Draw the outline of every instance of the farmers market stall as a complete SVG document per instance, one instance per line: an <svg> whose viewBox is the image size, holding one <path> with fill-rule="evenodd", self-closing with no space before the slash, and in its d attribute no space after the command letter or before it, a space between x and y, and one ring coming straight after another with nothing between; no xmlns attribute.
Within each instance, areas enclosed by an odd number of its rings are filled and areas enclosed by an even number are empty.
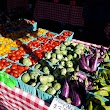
<svg viewBox="0 0 110 110"><path fill-rule="evenodd" d="M1 24L0 29L1 34L0 41L0 49L3 51L0 51L0 105L1 109L6 110L37 110L80 110L92 110L94 109L109 110L110 108L110 51L109 47L105 47L100 45L93 44L73 39L74 32L68 30L64 30L60 33L56 33L42 28L37 28L37 22L24 19L21 19L8 24Z"/></svg>

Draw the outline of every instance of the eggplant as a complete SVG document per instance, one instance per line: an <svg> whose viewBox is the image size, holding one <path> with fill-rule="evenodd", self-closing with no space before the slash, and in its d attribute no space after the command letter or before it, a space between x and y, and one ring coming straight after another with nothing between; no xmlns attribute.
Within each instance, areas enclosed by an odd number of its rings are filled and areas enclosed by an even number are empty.
<svg viewBox="0 0 110 110"><path fill-rule="evenodd" d="M94 57L93 62L91 68L91 72L93 72L97 70L98 58L99 58L98 54L98 50L96 48L96 55Z"/></svg>
<svg viewBox="0 0 110 110"><path fill-rule="evenodd" d="M99 58L98 61L98 63L100 63L104 61L104 58Z"/></svg>
<svg viewBox="0 0 110 110"><path fill-rule="evenodd" d="M101 46L101 50L103 53L104 55L107 51L107 50L104 46Z"/></svg>
<svg viewBox="0 0 110 110"><path fill-rule="evenodd" d="M94 54L95 51L93 47L91 47L93 46L89 47L89 50L90 54Z"/></svg>
<svg viewBox="0 0 110 110"><path fill-rule="evenodd" d="M86 63L88 67L90 64L90 59L92 58L92 54L91 54L87 56L86 56L85 60L86 58Z"/></svg>
<svg viewBox="0 0 110 110"><path fill-rule="evenodd" d="M71 87L71 94L70 92L72 103L73 105L79 107L77 106L81 106L81 99L79 94L76 90L76 89L72 84Z"/></svg>
<svg viewBox="0 0 110 110"><path fill-rule="evenodd" d="M84 65L86 65L85 54L82 54L81 57L82 62L83 60Z"/></svg>
<svg viewBox="0 0 110 110"><path fill-rule="evenodd" d="M70 88L67 80L66 78L61 92L61 95L65 97L66 98L70 97L69 96L69 90Z"/></svg>
<svg viewBox="0 0 110 110"><path fill-rule="evenodd" d="M77 73L76 71L76 76L83 80L85 80L87 77L88 76L84 73L80 71L78 71Z"/></svg>
<svg viewBox="0 0 110 110"><path fill-rule="evenodd" d="M80 69L81 68L85 70L90 71L91 70L89 66L86 66L88 65L84 63L82 59L80 59L79 62Z"/></svg>

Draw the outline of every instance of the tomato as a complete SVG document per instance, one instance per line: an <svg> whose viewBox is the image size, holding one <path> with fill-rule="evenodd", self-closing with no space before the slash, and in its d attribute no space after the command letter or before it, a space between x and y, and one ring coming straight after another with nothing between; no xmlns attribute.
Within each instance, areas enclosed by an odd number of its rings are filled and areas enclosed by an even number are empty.
<svg viewBox="0 0 110 110"><path fill-rule="evenodd" d="M51 41L48 43L52 44L56 41L52 40L49 40Z"/></svg>
<svg viewBox="0 0 110 110"><path fill-rule="evenodd" d="M55 42L55 46L59 46L60 44L60 42Z"/></svg>
<svg viewBox="0 0 110 110"><path fill-rule="evenodd" d="M5 65L3 65L2 68L3 69L7 66Z"/></svg>
<svg viewBox="0 0 110 110"><path fill-rule="evenodd" d="M9 52L8 57L12 56L11 52L10 54Z"/></svg>
<svg viewBox="0 0 110 110"><path fill-rule="evenodd" d="M17 64L12 64L11 70L12 68L13 70L17 69L18 65L17 67Z"/></svg>
<svg viewBox="0 0 110 110"><path fill-rule="evenodd" d="M13 73L13 76L16 78L20 77L19 76L18 71L17 73Z"/></svg>
<svg viewBox="0 0 110 110"><path fill-rule="evenodd" d="M45 56L41 53L38 53L37 56L40 60L41 59Z"/></svg>
<svg viewBox="0 0 110 110"><path fill-rule="evenodd" d="M24 51L24 48L23 47L19 47L20 50L23 51Z"/></svg>
<svg viewBox="0 0 110 110"><path fill-rule="evenodd" d="M28 65L27 67L26 65L24 68L25 71L29 69Z"/></svg>
<svg viewBox="0 0 110 110"><path fill-rule="evenodd" d="M22 70L18 70L18 74L19 76L23 73Z"/></svg>
<svg viewBox="0 0 110 110"><path fill-rule="evenodd" d="M5 66L3 65L6 63L2 62L0 64L1 66Z"/></svg>
<svg viewBox="0 0 110 110"><path fill-rule="evenodd" d="M16 61L16 56L12 56L11 59L12 61Z"/></svg>
<svg viewBox="0 0 110 110"><path fill-rule="evenodd" d="M51 51L53 48L53 46L49 46L48 51Z"/></svg>
<svg viewBox="0 0 110 110"><path fill-rule="evenodd" d="M41 53L42 53L42 50L36 50L35 52L36 54Z"/></svg>
<svg viewBox="0 0 110 110"><path fill-rule="evenodd" d="M15 57L17 58L15 59L19 60L23 57L19 55Z"/></svg>
<svg viewBox="0 0 110 110"><path fill-rule="evenodd" d="M15 57L16 56L15 52L14 54L11 54L11 57Z"/></svg>
<svg viewBox="0 0 110 110"><path fill-rule="evenodd" d="M19 66L17 68L20 70L24 71L24 66L17 65Z"/></svg>
<svg viewBox="0 0 110 110"><path fill-rule="evenodd" d="M43 37L42 36L37 39L40 41L42 41Z"/></svg>
<svg viewBox="0 0 110 110"><path fill-rule="evenodd" d="M1 61L5 63L6 61L6 59L2 59Z"/></svg>
<svg viewBox="0 0 110 110"><path fill-rule="evenodd" d="M17 52L16 50L16 55L20 55L21 52L18 50Z"/></svg>
<svg viewBox="0 0 110 110"><path fill-rule="evenodd" d="M6 63L3 65L8 66L10 65L9 62L4 62Z"/></svg>
<svg viewBox="0 0 110 110"><path fill-rule="evenodd" d="M13 72L11 70L10 75L14 76L13 75Z"/></svg>
<svg viewBox="0 0 110 110"><path fill-rule="evenodd" d="M32 60L32 65L35 65L36 63L36 61Z"/></svg>
<svg viewBox="0 0 110 110"><path fill-rule="evenodd" d="M10 73L11 72L11 68L7 68L6 71L6 73Z"/></svg>
<svg viewBox="0 0 110 110"><path fill-rule="evenodd" d="M13 50L12 49L11 54L15 54L15 52L17 51Z"/></svg>
<svg viewBox="0 0 110 110"><path fill-rule="evenodd" d="M33 43L31 41L28 45L28 47L32 47L33 45Z"/></svg>
<svg viewBox="0 0 110 110"><path fill-rule="evenodd" d="M0 64L0 70L2 70L2 66Z"/></svg>

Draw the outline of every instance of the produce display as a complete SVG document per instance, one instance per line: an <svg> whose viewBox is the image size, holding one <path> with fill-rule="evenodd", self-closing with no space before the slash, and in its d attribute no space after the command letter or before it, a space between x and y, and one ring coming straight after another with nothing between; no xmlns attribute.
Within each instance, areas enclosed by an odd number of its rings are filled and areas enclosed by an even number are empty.
<svg viewBox="0 0 110 110"><path fill-rule="evenodd" d="M65 30L58 34L45 29L39 28L35 31L25 30L22 29L28 27L29 24L26 24L22 22L17 21L17 22L12 23L13 27L3 25L1 29L8 29L12 32L6 31L5 36L0 37L0 70L4 71L11 76L18 82L19 88L31 94L40 98L49 103L53 100L54 97L57 97L77 107L77 110L81 110L83 107L83 110L110 110L110 49L103 46L88 45L78 42L71 41L74 33L70 31ZM16 27L17 23L22 23Z"/></svg>

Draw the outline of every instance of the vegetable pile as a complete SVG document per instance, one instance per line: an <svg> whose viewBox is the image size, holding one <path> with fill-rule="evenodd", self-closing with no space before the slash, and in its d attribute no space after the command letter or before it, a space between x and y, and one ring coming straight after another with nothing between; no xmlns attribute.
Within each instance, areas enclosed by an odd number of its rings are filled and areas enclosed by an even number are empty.
<svg viewBox="0 0 110 110"><path fill-rule="evenodd" d="M37 31L33 32L28 31L24 31L12 32L7 34L5 33L7 38L1 37L0 40L1 43L0 47L2 51L0 51L0 70L4 70L5 71L9 74L13 76L17 79L21 78L18 82L22 85L26 86L24 87L30 91L30 87L34 88L35 91L39 91L43 94L42 97L39 95L41 94L36 94L36 95L44 100L43 96L45 95L48 96L54 96L52 97L58 96L58 97L75 106L80 109L83 108L86 110L109 110L110 108L110 47L108 48L102 46L98 47L92 46L94 45L89 46L85 45L82 43L75 42L68 40L72 33L71 31L63 31L59 34L51 32L47 30L39 28ZM21 85L20 88L24 90ZM50 99L51 101L51 97L47 97ZM18 34L19 32L23 34Z"/></svg>
<svg viewBox="0 0 110 110"><path fill-rule="evenodd" d="M67 102L79 108L84 107L84 109L88 109L87 110L91 108L96 109L110 109L110 99L109 101L110 93L110 80L109 76L110 68L110 49L108 49L102 46L100 48L98 47L90 46L86 46L82 44L75 43L67 40L59 46L56 46L54 50L50 52L45 53L45 57L41 60L33 67L36 71L40 71L41 76L39 78L40 83L38 87L38 89L49 94L53 95L57 92L55 92L54 83L57 80L59 86L57 87L58 91L60 88L61 94L58 96ZM52 82L52 84L51 85L48 78L51 74L54 78ZM43 74L44 76L41 75Z"/></svg>

